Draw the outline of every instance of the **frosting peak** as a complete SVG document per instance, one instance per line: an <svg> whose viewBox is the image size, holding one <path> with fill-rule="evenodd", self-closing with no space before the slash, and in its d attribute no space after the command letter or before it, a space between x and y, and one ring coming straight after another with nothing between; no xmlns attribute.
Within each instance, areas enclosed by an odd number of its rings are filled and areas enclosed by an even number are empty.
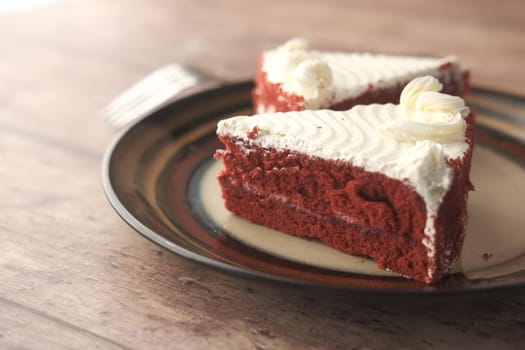
<svg viewBox="0 0 525 350"><path fill-rule="evenodd" d="M406 112L404 117L400 119L394 120L381 126L381 132L402 142L415 142L419 140L430 140L439 143L462 142L465 137L466 124L464 119L469 113L469 109L461 98L441 93L442 85L437 79L430 76L424 76L412 80L404 89L400 98L400 107L405 109Z"/></svg>
<svg viewBox="0 0 525 350"><path fill-rule="evenodd" d="M295 69L293 74L296 79L297 87L298 90L303 90L303 94L306 96L315 96L317 87L329 86L332 82L332 75L329 66L324 62L314 57L310 57L303 60Z"/></svg>
<svg viewBox="0 0 525 350"><path fill-rule="evenodd" d="M274 68L268 72L268 79L274 82L278 82L282 84L286 91L297 94L306 98L316 98L332 84L332 72L328 64L318 56L308 50L308 42L304 39L297 38L290 40L276 49L267 53L265 64L270 65Z"/></svg>
<svg viewBox="0 0 525 350"><path fill-rule="evenodd" d="M415 109L416 102L419 96L422 92L441 91L442 85L438 80L430 76L424 76L422 77L416 78L409 82L402 91L400 98L400 104L411 110Z"/></svg>

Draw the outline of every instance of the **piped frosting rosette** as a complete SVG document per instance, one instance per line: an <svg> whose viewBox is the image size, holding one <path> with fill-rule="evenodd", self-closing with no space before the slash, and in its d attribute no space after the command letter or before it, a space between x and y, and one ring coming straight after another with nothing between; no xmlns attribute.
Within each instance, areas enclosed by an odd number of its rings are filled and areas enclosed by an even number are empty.
<svg viewBox="0 0 525 350"><path fill-rule="evenodd" d="M304 39L296 38L289 41L282 45L272 52L271 57L271 66L275 68L270 71L269 76L270 81L275 81L280 82L285 86L287 91L296 93L307 98L314 98L318 97L320 90L329 87L332 83L332 72L328 64L316 55L308 51L308 42Z"/></svg>
<svg viewBox="0 0 525 350"><path fill-rule="evenodd" d="M469 115L469 108L465 106L464 100L459 97L441 93L442 85L436 78L429 76L426 76L413 79L403 90L400 99L400 107L405 109L405 117L390 122L385 124L380 128L383 134L390 136L401 142L416 142L422 140L430 140L437 143L447 143L464 141L465 135L466 123L464 118Z"/></svg>

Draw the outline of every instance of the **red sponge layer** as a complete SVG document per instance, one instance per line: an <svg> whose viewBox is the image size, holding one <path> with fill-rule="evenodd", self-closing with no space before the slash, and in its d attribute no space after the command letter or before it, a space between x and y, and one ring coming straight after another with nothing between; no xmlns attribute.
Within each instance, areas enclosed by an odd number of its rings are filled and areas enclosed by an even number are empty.
<svg viewBox="0 0 525 350"><path fill-rule="evenodd" d="M380 173L370 172L342 161L321 159L286 150L263 149L251 142L226 136L218 136L227 148L216 153L223 158L225 169L218 175L226 208L252 222L302 237L316 238L344 252L371 257L376 260L379 268L388 269L414 279L429 283L439 280L452 266L460 255L465 231L467 194L471 187L469 178L471 146L463 161L459 159L448 162L454 171L452 184L441 205L435 220L434 254L430 257L427 249L423 244L427 216L425 204L413 187L402 181L390 178ZM471 127L466 135L471 144Z"/></svg>

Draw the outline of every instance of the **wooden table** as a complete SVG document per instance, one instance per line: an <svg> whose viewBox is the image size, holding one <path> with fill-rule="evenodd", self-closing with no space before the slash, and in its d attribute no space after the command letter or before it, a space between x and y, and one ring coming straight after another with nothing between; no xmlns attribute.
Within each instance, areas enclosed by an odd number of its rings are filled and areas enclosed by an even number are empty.
<svg viewBox="0 0 525 350"><path fill-rule="evenodd" d="M441 1L430 4L412 0L390 1L268 1L253 3L241 0L217 1L180 1L72 0L28 10L0 15L0 155L2 163L0 170L0 348L12 349L333 349L471 349L516 349L525 347L525 298L522 294L434 304L359 301L343 293L330 293L235 277L171 254L138 235L117 216L104 197L100 177L101 158L114 133L99 116L100 109L122 90L160 65L173 61L192 65L230 81L252 77L258 52L298 35L309 38L313 46L320 48L398 53L456 54L473 70L473 85L524 95L525 80L525 2L521 0L506 1Z"/></svg>

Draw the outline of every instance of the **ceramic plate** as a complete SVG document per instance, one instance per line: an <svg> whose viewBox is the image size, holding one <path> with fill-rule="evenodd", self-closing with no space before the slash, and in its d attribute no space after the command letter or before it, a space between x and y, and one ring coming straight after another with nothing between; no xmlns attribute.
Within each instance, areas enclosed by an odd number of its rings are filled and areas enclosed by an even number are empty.
<svg viewBox="0 0 525 350"><path fill-rule="evenodd" d="M454 270L438 284L427 285L378 270L372 260L340 253L318 242L294 237L247 222L231 214L224 209L215 176L222 163L213 159L214 151L220 147L215 135L217 121L226 117L252 113L250 92L253 86L251 82L243 82L209 90L178 100L146 117L121 133L107 151L103 164L103 186L110 203L121 217L139 233L168 250L185 257L234 274L301 285L344 289L348 291L381 294L424 295L445 295L520 289L525 286L525 207L522 202L525 197L525 99L475 87L467 102L477 110L476 141L471 177L476 187L469 200L469 228L461 258Z"/></svg>

